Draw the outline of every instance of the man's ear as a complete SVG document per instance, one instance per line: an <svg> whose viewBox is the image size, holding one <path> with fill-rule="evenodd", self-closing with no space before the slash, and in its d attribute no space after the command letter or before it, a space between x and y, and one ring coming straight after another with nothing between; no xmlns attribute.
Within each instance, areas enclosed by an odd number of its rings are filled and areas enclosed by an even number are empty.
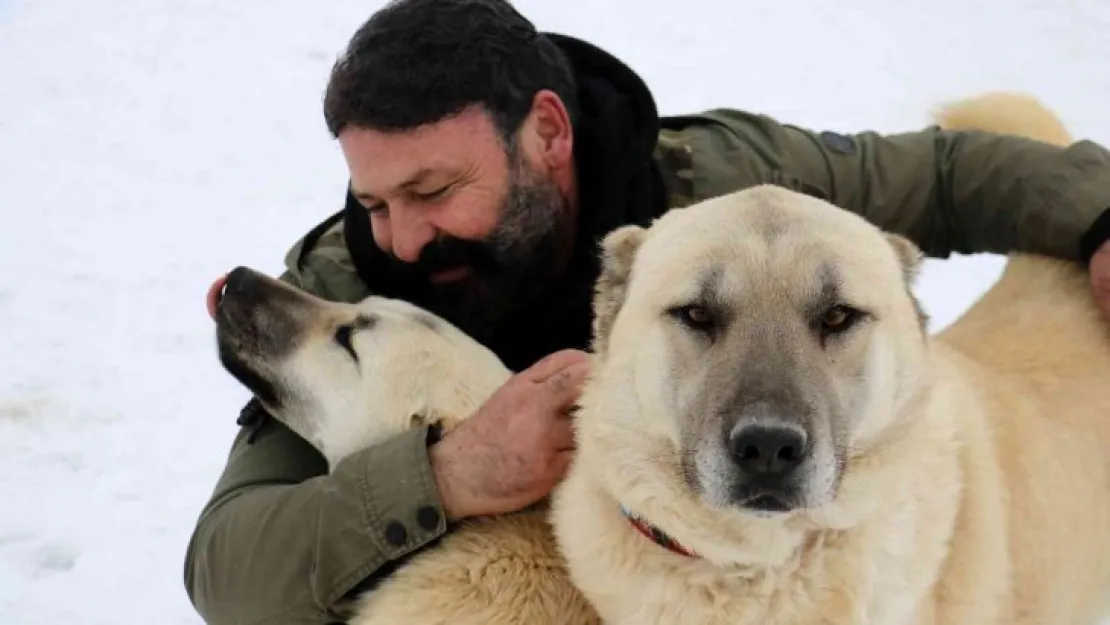
<svg viewBox="0 0 1110 625"><path fill-rule="evenodd" d="M924 255L920 248L910 240L898 234L887 232L885 238L893 249L901 265L904 285L906 292L913 302L915 307L922 332L926 332L929 319L919 300L914 294L913 287L922 267Z"/></svg>
<svg viewBox="0 0 1110 625"><path fill-rule="evenodd" d="M593 311L594 318L593 329L593 351L603 358L614 320L624 303L631 273L636 254L647 233L645 228L635 225L626 225L612 231L604 237L600 245L601 271L594 290Z"/></svg>

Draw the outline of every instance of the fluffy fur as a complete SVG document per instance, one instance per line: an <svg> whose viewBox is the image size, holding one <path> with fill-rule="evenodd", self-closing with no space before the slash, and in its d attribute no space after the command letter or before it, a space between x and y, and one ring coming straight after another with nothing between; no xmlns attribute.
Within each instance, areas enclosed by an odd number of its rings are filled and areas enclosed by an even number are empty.
<svg viewBox="0 0 1110 625"><path fill-rule="evenodd" d="M255 393L272 414L320 450L332 468L349 455L421 423L438 422L448 432L476 410L511 374L494 354L439 317L401 301L373 296L355 305L328 302L245 268L230 273L220 298L217 317L217 334L221 360L230 372ZM376 588L350 605L350 625L507 625L511 624L590 625L598 622L596 614L568 579L562 557L557 553L544 507L513 514L468 520L433 547L421 551Z"/></svg>
<svg viewBox="0 0 1110 625"><path fill-rule="evenodd" d="M770 186L748 189L669 213L647 228L623 227L604 239L604 271L596 292L596 356L576 420L578 451L568 477L553 497L552 520L573 579L609 624L848 625L1084 625L1105 614L1110 567L1110 355L1107 325L1095 307L1081 266L1040 257L1012 256L1000 280L963 316L943 332L929 336L910 286L922 257L913 244L817 199ZM1071 140L1060 121L1032 97L999 93L951 104L935 115L943 127L1011 133L1066 146ZM634 529L621 507L669 535L694 557L667 550Z"/></svg>

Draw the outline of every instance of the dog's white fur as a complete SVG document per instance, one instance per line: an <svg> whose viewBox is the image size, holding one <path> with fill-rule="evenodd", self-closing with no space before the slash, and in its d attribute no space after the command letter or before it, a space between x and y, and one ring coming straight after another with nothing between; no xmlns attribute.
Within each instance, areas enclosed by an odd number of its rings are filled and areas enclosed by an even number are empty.
<svg viewBox="0 0 1110 625"><path fill-rule="evenodd" d="M597 292L597 353L577 418L578 451L569 475L553 499L552 518L573 579L609 624L848 625L1085 625L1105 614L1110 568L1110 354L1107 325L1094 304L1081 266L1033 256L1011 256L1000 280L947 330L927 337L908 287L920 259L914 246L822 201L778 188L760 186L666 214L649 228L623 227L604 240L605 270ZM876 317L826 352L806 351L830 376L849 409L849 453L837 495L808 508L781 515L752 514L706 501L685 484L677 453L683 406L702 378L693 349L659 310L682 298L703 266L727 267L723 282L743 301L735 305L766 333L786 332L793 310L762 311L761 302L783 301L810 282L820 262L835 264L847 296L869 307ZM997 93L952 104L936 113L942 127L1011 133L1063 145L1071 141L1061 122L1039 102L1024 95ZM624 504L697 554L693 559L667 551L633 530L619 511Z"/></svg>
<svg viewBox="0 0 1110 625"><path fill-rule="evenodd" d="M352 454L422 423L438 422L447 434L471 414L512 374L493 353L444 320L404 301L372 296L356 304L329 302L252 271L252 285L241 293L226 292L217 321L223 356L237 361L274 385L282 399L267 410L324 454L331 470ZM465 520L439 543L416 554L380 584L345 608L351 625L594 625L597 615L568 579L563 558L557 553L544 504L515 514ZM349 335L350 354L335 337L338 327L355 327ZM270 329L269 343L251 338Z"/></svg>

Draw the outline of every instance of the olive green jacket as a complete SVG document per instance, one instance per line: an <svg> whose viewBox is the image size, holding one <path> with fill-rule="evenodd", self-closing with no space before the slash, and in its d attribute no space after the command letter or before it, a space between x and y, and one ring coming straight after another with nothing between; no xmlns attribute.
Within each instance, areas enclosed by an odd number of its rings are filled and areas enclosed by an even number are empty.
<svg viewBox="0 0 1110 625"><path fill-rule="evenodd" d="M673 208L758 183L775 183L826 198L884 228L907 236L935 258L958 253L1027 251L1082 262L1106 235L1105 211L1110 205L1110 153L1092 142L1079 142L1065 149L1023 139L971 132L952 133L933 128L898 135L817 133L778 123L768 117L731 110L715 110L698 115L664 119L655 153ZM428 545L446 531L429 465L425 430L407 432L349 457L329 476L322 458L309 444L272 420L249 441L253 428L244 428L233 443L225 469L200 516L188 548L185 569L186 589L197 610L211 625L326 623L341 618L336 605L362 581L384 574L405 556ZM290 250L283 279L324 298L353 302L369 294L355 273L338 223L319 238L298 264L303 240Z"/></svg>

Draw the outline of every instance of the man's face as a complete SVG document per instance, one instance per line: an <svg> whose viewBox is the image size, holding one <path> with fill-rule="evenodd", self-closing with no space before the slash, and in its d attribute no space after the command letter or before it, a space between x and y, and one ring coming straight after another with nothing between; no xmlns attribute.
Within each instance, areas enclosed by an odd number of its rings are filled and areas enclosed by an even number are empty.
<svg viewBox="0 0 1110 625"><path fill-rule="evenodd" d="M380 248L405 264L425 304L476 337L484 334L513 313L534 302L539 291L555 269L559 246L571 244L564 236L570 213L547 154L532 155L537 144L532 125L527 122L514 149L507 150L492 120L480 109L469 109L455 117L409 131L388 133L351 127L340 134L339 141L350 169L354 196L369 211L374 240Z"/></svg>

